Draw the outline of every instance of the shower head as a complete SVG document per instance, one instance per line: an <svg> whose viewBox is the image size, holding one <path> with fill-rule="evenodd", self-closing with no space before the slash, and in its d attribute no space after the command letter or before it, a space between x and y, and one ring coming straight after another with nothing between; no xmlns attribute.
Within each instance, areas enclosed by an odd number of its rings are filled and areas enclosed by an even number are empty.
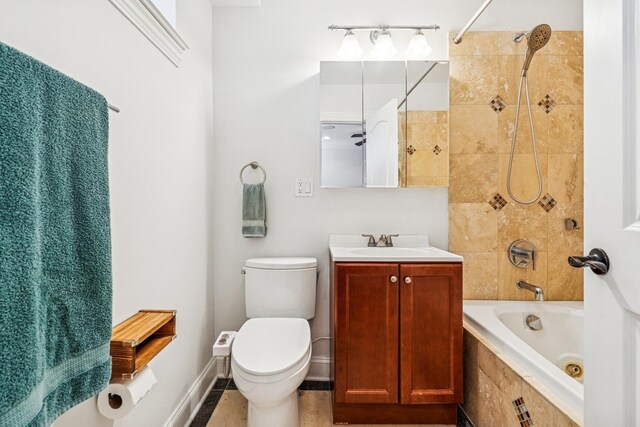
<svg viewBox="0 0 640 427"><path fill-rule="evenodd" d="M542 24L533 28L527 35L527 50L525 56L525 61L523 65L522 73L523 77L527 72L530 66L532 60L535 53L546 45L550 39L552 31L550 26L546 24Z"/></svg>

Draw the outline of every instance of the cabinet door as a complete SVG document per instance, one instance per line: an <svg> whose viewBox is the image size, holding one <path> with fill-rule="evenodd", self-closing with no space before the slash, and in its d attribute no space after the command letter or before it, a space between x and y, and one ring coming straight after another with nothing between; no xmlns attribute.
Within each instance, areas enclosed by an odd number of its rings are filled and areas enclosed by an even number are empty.
<svg viewBox="0 0 640 427"><path fill-rule="evenodd" d="M401 365L401 404L421 403L454 403L462 401L462 266L458 264L402 264L400 268Z"/></svg>
<svg viewBox="0 0 640 427"><path fill-rule="evenodd" d="M397 264L348 264L340 263L335 266L334 279L336 287L334 321L335 345L335 399L337 403L398 403L398 315L399 281Z"/></svg>

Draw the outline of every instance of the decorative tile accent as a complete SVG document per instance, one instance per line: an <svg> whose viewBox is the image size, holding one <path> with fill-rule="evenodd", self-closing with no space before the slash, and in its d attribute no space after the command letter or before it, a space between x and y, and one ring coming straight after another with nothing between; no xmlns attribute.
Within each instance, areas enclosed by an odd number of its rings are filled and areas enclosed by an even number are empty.
<svg viewBox="0 0 640 427"><path fill-rule="evenodd" d="M499 211L507 205L507 202L500 193L495 193L495 194L488 203L497 211Z"/></svg>
<svg viewBox="0 0 640 427"><path fill-rule="evenodd" d="M549 194L548 193L537 203L547 212L548 212L552 209L557 205L557 201Z"/></svg>
<svg viewBox="0 0 640 427"><path fill-rule="evenodd" d="M553 110L556 105L556 102L548 95L546 95L538 104L543 110L545 112L548 114Z"/></svg>
<svg viewBox="0 0 640 427"><path fill-rule="evenodd" d="M496 113L500 113L501 112L505 109L507 105L503 98L498 95L495 96L491 101L489 105Z"/></svg>
<svg viewBox="0 0 640 427"><path fill-rule="evenodd" d="M520 397L512 402L520 425L522 427L534 427L534 423L528 411L523 398Z"/></svg>
<svg viewBox="0 0 640 427"><path fill-rule="evenodd" d="M436 154L434 155L439 155L443 150L438 146L440 145L436 145L433 149L432 151Z"/></svg>

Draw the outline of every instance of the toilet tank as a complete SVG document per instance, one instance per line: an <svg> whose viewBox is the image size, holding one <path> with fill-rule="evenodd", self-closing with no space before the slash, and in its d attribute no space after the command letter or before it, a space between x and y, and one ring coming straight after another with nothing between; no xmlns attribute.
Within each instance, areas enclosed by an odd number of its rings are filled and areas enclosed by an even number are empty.
<svg viewBox="0 0 640 427"><path fill-rule="evenodd" d="M247 318L278 317L312 319L315 315L316 286L317 278L317 260L313 258L294 257L296 258L258 258L248 259L245 264L245 295Z"/></svg>

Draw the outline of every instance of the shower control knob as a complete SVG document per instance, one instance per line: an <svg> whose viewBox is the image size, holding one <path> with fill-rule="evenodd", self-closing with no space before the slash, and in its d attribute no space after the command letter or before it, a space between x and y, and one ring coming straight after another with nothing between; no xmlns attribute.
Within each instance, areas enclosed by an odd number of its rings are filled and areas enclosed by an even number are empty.
<svg viewBox="0 0 640 427"><path fill-rule="evenodd" d="M412 282L412 281L411 277L405 277L404 281L405 281L406 284L411 284Z"/></svg>
<svg viewBox="0 0 640 427"><path fill-rule="evenodd" d="M396 283L398 279L397 278L396 276L391 276L390 280L392 283Z"/></svg>

